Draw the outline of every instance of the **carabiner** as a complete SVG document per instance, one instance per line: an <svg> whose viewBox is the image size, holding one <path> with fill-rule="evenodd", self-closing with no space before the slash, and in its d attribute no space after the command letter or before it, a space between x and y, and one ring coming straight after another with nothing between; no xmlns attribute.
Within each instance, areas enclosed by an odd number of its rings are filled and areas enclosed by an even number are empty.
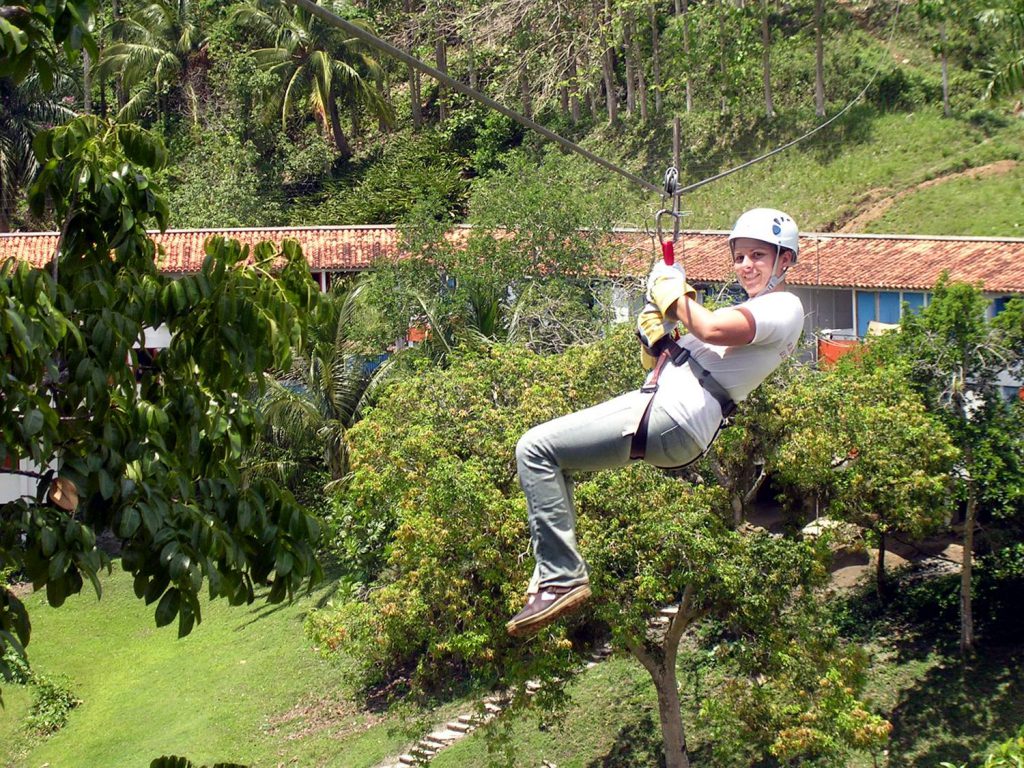
<svg viewBox="0 0 1024 768"><path fill-rule="evenodd" d="M666 170L664 182L664 193L662 197L662 205L665 206L665 198L671 196L672 200L672 209L662 207L655 215L655 228L661 246L664 263L670 266L674 264L674 244L679 240L681 215L679 208L679 199L678 170L671 166ZM662 218L665 214L673 217L673 235L671 241L666 241L662 231Z"/></svg>

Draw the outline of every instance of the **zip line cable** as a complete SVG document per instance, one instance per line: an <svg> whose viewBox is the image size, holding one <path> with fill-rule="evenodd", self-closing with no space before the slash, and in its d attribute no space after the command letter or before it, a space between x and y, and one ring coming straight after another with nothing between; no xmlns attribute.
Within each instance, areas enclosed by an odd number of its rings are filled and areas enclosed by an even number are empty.
<svg viewBox="0 0 1024 768"><path fill-rule="evenodd" d="M649 191L664 196L669 191L663 186L657 186L582 147L444 73L346 20L311 0L285 0L291 5L302 8L329 24L344 31L367 44L432 77L444 85L498 112L586 159L629 180ZM837 120L852 108L866 93L881 70L881 62L863 89L839 113L803 135L751 160L684 187L674 189L670 193L676 200L683 194L742 170L777 154L790 147L807 139ZM902 0L896 0L896 9L887 47L892 45Z"/></svg>
<svg viewBox="0 0 1024 768"><path fill-rule="evenodd" d="M371 46L388 54L416 69L434 78L443 84L491 108L585 158L634 182L649 191L661 194L663 189L596 155L517 112L505 106L390 44L363 30L310 0L286 0L292 5L303 8L329 24L341 29Z"/></svg>
<svg viewBox="0 0 1024 768"><path fill-rule="evenodd" d="M881 62L876 68L868 82L858 94L839 112L831 118L801 136L749 161L679 189L676 194L680 195L693 190L742 170L777 154L790 147L807 139L823 129L841 117L863 98L881 71ZM902 0L897 0L893 21L886 47L891 49Z"/></svg>

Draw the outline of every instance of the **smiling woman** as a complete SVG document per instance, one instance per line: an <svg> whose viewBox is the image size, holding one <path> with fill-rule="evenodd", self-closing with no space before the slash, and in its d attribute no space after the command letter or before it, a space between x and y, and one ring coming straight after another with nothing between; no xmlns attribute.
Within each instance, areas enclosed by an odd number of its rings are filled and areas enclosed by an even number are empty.
<svg viewBox="0 0 1024 768"><path fill-rule="evenodd" d="M535 565L524 608L507 623L508 633L519 636L531 634L583 603L590 595L588 568L577 547L571 472L614 468L641 459L660 467L673 468L686 465L703 455L732 411L794 350L804 322L801 300L785 290L785 274L799 252L797 224L785 213L772 209L752 209L738 219L729 238L734 270L750 299L737 306L710 311L696 301L680 265L656 264L648 279L648 302L638 318L638 333L647 360L658 360L642 389L532 428L520 439L516 453L520 483L526 495ZM688 332L680 338L674 327L680 321Z"/></svg>

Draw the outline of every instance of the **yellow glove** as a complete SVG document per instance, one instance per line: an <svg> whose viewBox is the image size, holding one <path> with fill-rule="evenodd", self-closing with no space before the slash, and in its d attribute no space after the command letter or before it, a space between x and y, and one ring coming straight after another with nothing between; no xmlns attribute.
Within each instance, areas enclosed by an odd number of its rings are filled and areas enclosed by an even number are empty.
<svg viewBox="0 0 1024 768"><path fill-rule="evenodd" d="M684 268L678 263L672 266L667 265L662 261L658 261L652 270L647 280L647 300L655 305L663 315L678 301L684 296L688 296L692 299L696 300L696 290L686 282Z"/></svg>
<svg viewBox="0 0 1024 768"><path fill-rule="evenodd" d="M651 354L651 349L659 340L673 332L676 324L665 320L661 313L653 303L648 303L641 310L637 319L637 335L642 345L641 354L641 364L645 370L650 370L654 367L657 357Z"/></svg>

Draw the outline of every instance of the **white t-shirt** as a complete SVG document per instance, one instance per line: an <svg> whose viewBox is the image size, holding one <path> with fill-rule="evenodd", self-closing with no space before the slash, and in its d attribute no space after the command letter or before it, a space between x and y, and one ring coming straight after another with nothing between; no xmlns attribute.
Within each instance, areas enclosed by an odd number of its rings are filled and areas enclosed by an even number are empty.
<svg viewBox="0 0 1024 768"><path fill-rule="evenodd" d="M704 343L691 334L684 335L677 343L690 350L694 360L712 375L737 403L741 402L793 352L802 330L804 313L800 299L792 293L783 290L750 299L733 308L746 309L754 319L755 335L750 344L728 347ZM655 402L702 446L710 444L721 421L721 409L718 403L698 382L689 363L678 366L668 363L662 371Z"/></svg>

